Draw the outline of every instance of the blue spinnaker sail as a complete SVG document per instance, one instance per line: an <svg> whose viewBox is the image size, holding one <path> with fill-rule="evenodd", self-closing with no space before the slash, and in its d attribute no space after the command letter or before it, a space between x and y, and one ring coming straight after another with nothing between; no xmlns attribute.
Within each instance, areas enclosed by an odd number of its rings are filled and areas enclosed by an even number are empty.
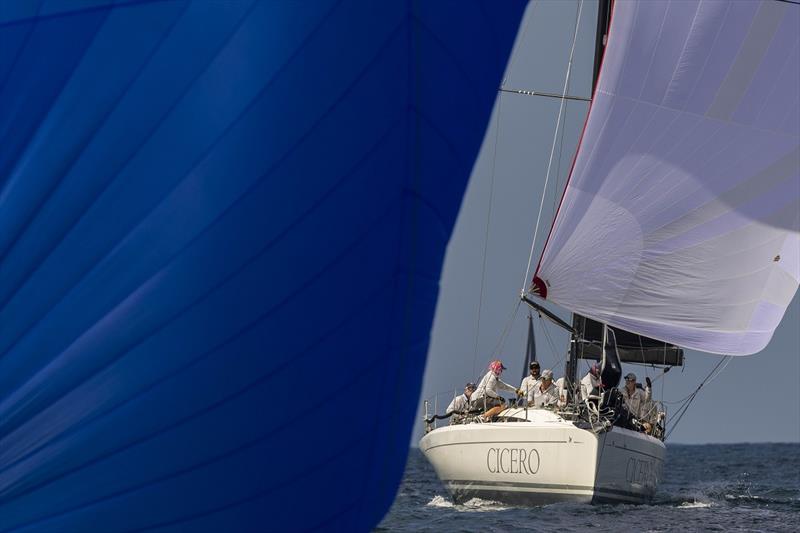
<svg viewBox="0 0 800 533"><path fill-rule="evenodd" d="M190 531L368 530L378 522L392 502L403 469L424 366L443 256L524 7L523 1L382 2L350 0L210 2L79 0L2 3L0 20L0 531L122 531L160 528Z"/></svg>

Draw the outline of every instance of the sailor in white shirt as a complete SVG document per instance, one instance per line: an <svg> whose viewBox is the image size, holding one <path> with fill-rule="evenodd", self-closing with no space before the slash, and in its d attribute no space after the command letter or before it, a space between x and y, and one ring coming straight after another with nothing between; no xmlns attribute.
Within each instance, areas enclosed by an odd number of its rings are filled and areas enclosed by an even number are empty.
<svg viewBox="0 0 800 533"><path fill-rule="evenodd" d="M540 364L536 361L532 361L529 366L530 374L523 379L519 388L527 398L528 394L532 394L535 388L539 386L541 377L540 374Z"/></svg>
<svg viewBox="0 0 800 533"><path fill-rule="evenodd" d="M546 407L553 406L558 402L559 398L557 387L553 383L553 373L549 369L542 372L540 384L534 389L533 396L529 395L529 404L535 407Z"/></svg>
<svg viewBox="0 0 800 533"><path fill-rule="evenodd" d="M636 377L634 373L630 373L625 376L625 388L621 391L627 407L632 416L642 421L646 418L648 407L651 397L651 388L649 383L645 390L636 387Z"/></svg>
<svg viewBox="0 0 800 533"><path fill-rule="evenodd" d="M504 400L500 397L497 391L499 389L519 394L519 391L512 386L500 380L499 377L506 368L499 359L490 363L488 371L479 383L476 390L471 397L471 408L476 409L487 410L484 416L487 420L501 411Z"/></svg>
<svg viewBox="0 0 800 533"><path fill-rule="evenodd" d="M593 363L589 371L582 379L580 388L582 400L586 400L593 389L600 386L601 381L600 376L600 367L597 363Z"/></svg>
<svg viewBox="0 0 800 533"><path fill-rule="evenodd" d="M450 420L451 424L459 423L462 419L464 414L466 414L469 410L470 402L470 398L476 389L476 385L471 382L466 384L463 394L455 397L445 410L446 414L452 414Z"/></svg>

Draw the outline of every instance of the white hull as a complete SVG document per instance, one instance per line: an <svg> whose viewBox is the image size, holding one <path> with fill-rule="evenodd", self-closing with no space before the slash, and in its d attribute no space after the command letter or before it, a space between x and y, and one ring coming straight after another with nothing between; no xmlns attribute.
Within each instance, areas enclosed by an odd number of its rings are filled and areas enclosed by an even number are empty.
<svg viewBox="0 0 800 533"><path fill-rule="evenodd" d="M518 410L516 416L527 417L528 421L454 425L436 429L425 435L420 442L420 448L456 501L460 502L474 497L524 505L541 505L561 501L646 503L652 499L662 474L665 445L660 441L645 434L620 428L597 434L588 429L581 429L545 409Z"/></svg>

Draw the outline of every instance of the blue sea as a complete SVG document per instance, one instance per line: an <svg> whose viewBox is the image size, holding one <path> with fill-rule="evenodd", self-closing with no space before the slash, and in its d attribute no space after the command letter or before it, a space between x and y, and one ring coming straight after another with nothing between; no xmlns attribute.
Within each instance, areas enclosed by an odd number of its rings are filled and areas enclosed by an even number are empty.
<svg viewBox="0 0 800 533"><path fill-rule="evenodd" d="M800 444L732 444L728 445L668 445L663 479L654 502L649 505L597 505L564 503L528 508L475 499L458 506L453 503L434 471L418 449L411 450L402 483L393 506L375 531L492 532L523 531L571 531L585 533L589 530L602 531L710 531L743 532L749 531L800 532Z"/></svg>

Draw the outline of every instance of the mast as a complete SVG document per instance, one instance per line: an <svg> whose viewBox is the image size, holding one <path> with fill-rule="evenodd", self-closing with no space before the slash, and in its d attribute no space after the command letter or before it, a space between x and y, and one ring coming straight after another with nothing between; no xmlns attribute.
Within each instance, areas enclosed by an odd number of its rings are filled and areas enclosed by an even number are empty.
<svg viewBox="0 0 800 533"><path fill-rule="evenodd" d="M593 74L592 83L592 96L596 89L606 44L609 24L612 0L599 0L598 7ZM572 321L572 332L570 338L569 356L565 368L565 378L568 394L573 395L578 378L577 374L578 358L578 339L583 337L585 325L585 318L573 312Z"/></svg>
<svg viewBox="0 0 800 533"><path fill-rule="evenodd" d="M607 41L608 26L610 21L611 4L612 0L599 0L595 48L594 65L592 84L592 95L596 87L600 71L600 67L602 63L602 59Z"/></svg>
<svg viewBox="0 0 800 533"><path fill-rule="evenodd" d="M532 313L529 308L528 319L528 334L527 338L525 362L522 371L522 379L529 375L529 367L530 363L537 360L536 355L535 335L533 325Z"/></svg>

